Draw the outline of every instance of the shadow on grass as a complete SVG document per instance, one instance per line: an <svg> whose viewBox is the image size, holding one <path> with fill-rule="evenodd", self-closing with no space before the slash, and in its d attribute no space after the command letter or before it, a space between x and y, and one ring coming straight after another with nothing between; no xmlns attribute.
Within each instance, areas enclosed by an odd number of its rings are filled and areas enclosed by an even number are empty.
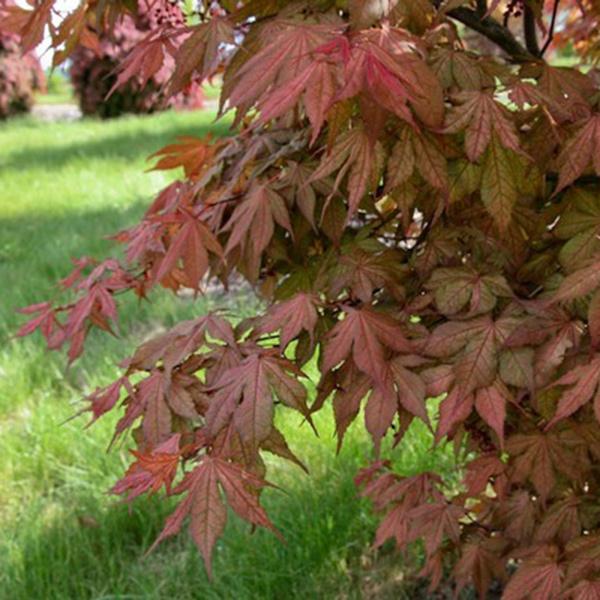
<svg viewBox="0 0 600 600"><path fill-rule="evenodd" d="M24 169L31 168L32 164L39 167L58 168L77 158L94 159L111 158L120 158L126 161L147 157L148 153L159 149L165 145L174 141L177 136L190 135L201 137L211 132L214 136L224 136L230 133L229 125L226 121L212 122L207 118L199 119L197 124L190 122L173 125L167 123L157 122L157 131L151 131L142 127L146 119L153 119L152 115L136 118L135 122L131 121L133 127L129 128L125 118L122 132L109 135L102 135L97 138L74 143L54 146L51 151L43 147L13 152L2 162L3 168ZM74 122L63 127L78 127L82 123ZM31 122L32 128L40 127L38 123ZM100 126L102 122L86 121L90 123L95 123ZM110 122L113 130L116 123Z"/></svg>

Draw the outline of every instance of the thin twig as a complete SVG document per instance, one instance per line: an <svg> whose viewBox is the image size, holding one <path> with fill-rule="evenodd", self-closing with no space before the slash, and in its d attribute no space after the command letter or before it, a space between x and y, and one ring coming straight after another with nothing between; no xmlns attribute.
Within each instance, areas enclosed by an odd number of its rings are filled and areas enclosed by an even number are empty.
<svg viewBox="0 0 600 600"><path fill-rule="evenodd" d="M560 0L555 0L554 3L553 9L549 31L548 36L540 52L539 56L543 56L545 52L553 41L554 32Z"/></svg>

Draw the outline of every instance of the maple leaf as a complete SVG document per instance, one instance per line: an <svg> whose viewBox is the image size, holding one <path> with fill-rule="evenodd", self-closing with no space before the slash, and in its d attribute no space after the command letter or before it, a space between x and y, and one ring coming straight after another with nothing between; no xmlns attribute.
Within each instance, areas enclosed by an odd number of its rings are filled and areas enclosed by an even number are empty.
<svg viewBox="0 0 600 600"><path fill-rule="evenodd" d="M535 541L540 542L551 542L555 539L565 545L580 534L582 527L579 516L579 512L581 501L573 494L571 494L564 499L551 506L544 515L543 519L535 533Z"/></svg>
<svg viewBox="0 0 600 600"><path fill-rule="evenodd" d="M155 446L168 437L171 432L172 422L172 417L170 409L165 400L165 381L163 375L160 371L156 371L140 383L134 397L136 401L133 405L132 416L138 412L143 413L143 428L145 439Z"/></svg>
<svg viewBox="0 0 600 600"><path fill-rule="evenodd" d="M494 385L484 388L478 389L475 396L475 408L481 417L492 429L497 435L502 448L504 441L504 424L506 416L506 405L507 401L510 397L510 392L500 382L496 381Z"/></svg>
<svg viewBox="0 0 600 600"><path fill-rule="evenodd" d="M173 375L160 369L153 369L150 374L133 388L126 386L129 395L125 400L126 412L117 424L115 438L131 426L138 418L142 417L142 430L145 441L154 447L166 440L172 432L173 422L173 414L189 420L196 420L199 415L192 396L190 385L196 381L195 379L188 380L180 373Z"/></svg>
<svg viewBox="0 0 600 600"><path fill-rule="evenodd" d="M450 88L457 85L461 90L480 90L484 87L491 87L493 84L493 80L490 75L486 72L481 63L476 57L465 51L442 47L437 49L433 56L432 65L433 70L439 78L444 88ZM445 7L449 2L445 2Z"/></svg>
<svg viewBox="0 0 600 600"><path fill-rule="evenodd" d="M440 547L445 536L457 544L460 537L460 519L464 517L465 511L463 507L446 501L442 501L434 503L426 503L411 510L409 514L410 522L410 539L424 538L426 551L428 556L433 555Z"/></svg>
<svg viewBox="0 0 600 600"><path fill-rule="evenodd" d="M40 313L33 317L26 323L20 327L16 334L17 338L29 335L39 329L49 345L53 345L51 341L55 338L57 333L59 333L60 325L56 318L56 312L50 303L44 302L31 305L18 309L18 313L29 315Z"/></svg>
<svg viewBox="0 0 600 600"><path fill-rule="evenodd" d="M353 363L344 376L333 397L333 406L336 428L336 434L338 439L337 448L338 454L342 446L344 436L346 431L349 426L355 419L359 413L361 401L368 395L372 387L371 381L369 377L357 370Z"/></svg>
<svg viewBox="0 0 600 600"><path fill-rule="evenodd" d="M390 249L378 254L373 254L352 246L331 269L331 295L336 298L345 288L349 288L355 296L365 303L370 302L376 290L385 287L397 296L402 297L403 289L401 283L404 272L399 263L399 254Z"/></svg>
<svg viewBox="0 0 600 600"><path fill-rule="evenodd" d="M600 581L596 580L584 580L575 585L569 592L569 597L573 600L600 600Z"/></svg>
<svg viewBox="0 0 600 600"><path fill-rule="evenodd" d="M282 197L270 187L260 184L255 184L242 202L237 205L223 231L230 231L225 251L229 255L233 249L239 246L243 249L248 249L253 260L257 261L273 237L276 223L292 234L292 230L287 207Z"/></svg>
<svg viewBox="0 0 600 600"><path fill-rule="evenodd" d="M425 384L419 376L406 368L402 357L398 357L389 362L385 368L382 381L373 389L365 408L365 425L367 430L373 438L376 455L378 455L381 440L391 425L396 414L405 411L411 416L417 416L425 422L429 422L425 404Z"/></svg>
<svg viewBox="0 0 600 600"><path fill-rule="evenodd" d="M416 168L424 179L435 188L443 190L448 189L447 162L434 137L426 132L416 132L412 127L404 127L398 141L395 145L389 159L388 168L388 190L407 181Z"/></svg>
<svg viewBox="0 0 600 600"><path fill-rule="evenodd" d="M546 63L541 66L541 73L538 86L542 93L551 99L552 104L549 108L559 121L575 121L581 118L582 113L588 115L590 111L587 99L594 93L595 89L590 81L577 69L566 67L557 67Z"/></svg>
<svg viewBox="0 0 600 600"><path fill-rule="evenodd" d="M481 184L481 197L484 205L496 223L501 232L506 231L512 219L512 212L519 195L518 181L520 168L519 157L513 152L504 147L495 133L494 133L484 156Z"/></svg>
<svg viewBox="0 0 600 600"><path fill-rule="evenodd" d="M358 210L359 205L370 185L374 186L378 180L382 165L383 151L380 142L374 142L363 127L357 127L340 136L330 153L325 153L319 166L313 174L310 181L315 181L326 177L337 171L334 188L336 192L344 177L348 172L348 219Z"/></svg>
<svg viewBox="0 0 600 600"><path fill-rule="evenodd" d="M406 368L405 363L401 356L390 361L389 365L390 374L399 403L406 411L427 423L429 422L425 405L426 393L426 387L424 381L420 376Z"/></svg>
<svg viewBox="0 0 600 600"><path fill-rule="evenodd" d="M286 348L291 341L303 330L308 332L312 341L315 329L318 319L318 313L316 309L316 298L310 294L302 293L298 293L292 298L284 302L279 303L273 306L259 324L256 329L256 334L270 333L277 330L281 330L280 346L282 350Z"/></svg>
<svg viewBox="0 0 600 600"><path fill-rule="evenodd" d="M243 107L250 106L274 85L277 92L277 87L287 87L314 62L311 52L324 43L331 37L331 30L325 26L296 24L292 26L280 26L274 30L274 34L267 44L242 65L235 74L233 86L227 96L229 103L234 106Z"/></svg>
<svg viewBox="0 0 600 600"><path fill-rule="evenodd" d="M211 559L214 546L224 530L227 518L227 511L219 490L222 489L231 508L242 518L253 524L276 531L264 510L260 505L255 492L267 485L264 481L244 470L236 464L211 456L204 456L200 464L192 471L187 473L181 483L172 491L176 494L187 493L185 498L168 518L163 530L149 551L153 550L162 540L179 532L186 517L190 515L190 532L195 543L203 556L208 574L211 575Z"/></svg>
<svg viewBox="0 0 600 600"><path fill-rule="evenodd" d="M439 483L439 478L429 472L410 477L401 477L395 473L385 471L381 474L382 468L389 467L388 463L376 462L372 466L362 470L354 481L358 487L364 485L364 489L360 495L370 497L378 511L386 511L386 515L379 526L375 537L375 547L380 547L388 538L394 538L399 548L405 545L410 541L411 514L414 509L418 509L430 498L438 498L439 494L434 486Z"/></svg>
<svg viewBox="0 0 600 600"><path fill-rule="evenodd" d="M591 163L596 174L600 177L600 114L593 114L587 118L569 138L565 144L558 158L559 172L559 179L554 196L576 180Z"/></svg>
<svg viewBox="0 0 600 600"><path fill-rule="evenodd" d="M521 489L510 495L503 504L498 507L498 522L502 526L507 538L523 545L530 545L538 514L536 503L533 502L529 491Z"/></svg>
<svg viewBox="0 0 600 600"><path fill-rule="evenodd" d="M307 166L293 161L289 161L288 166L283 177L279 181L282 187L279 191L292 203L296 204L302 214L316 231L315 214L315 210L317 202L317 192L323 189L319 185L313 186L309 181L313 171Z"/></svg>
<svg viewBox="0 0 600 600"><path fill-rule="evenodd" d="M181 456L179 448L180 434L174 434L169 439L155 447L151 452L145 453L131 451L137 460L129 467L124 477L111 489L112 493L120 495L127 494L126 500L131 501L145 492L155 493L164 485L169 493Z"/></svg>
<svg viewBox="0 0 600 600"><path fill-rule="evenodd" d="M229 322L218 315L208 314L209 315L186 321L182 321L166 332L149 340L138 347L133 356L127 362L128 369L133 370L149 371L158 366L161 361L165 372L169 374L175 367L181 364L204 345L208 334L215 341L223 342L232 348L236 348L235 334Z"/></svg>
<svg viewBox="0 0 600 600"><path fill-rule="evenodd" d="M166 253L162 259L158 262L155 268L154 281L161 281L176 269L180 260L183 266L185 281L188 287L197 290L203 277L208 270L209 262L209 251L219 257L223 257L223 251L217 239L201 219L187 212L182 212L174 218L169 217L167 221L173 221L180 226L172 237Z"/></svg>
<svg viewBox="0 0 600 600"><path fill-rule="evenodd" d="M585 296L595 290L600 286L600 260L595 260L586 266L579 269L565 278L552 298L556 302L562 302L576 299Z"/></svg>
<svg viewBox="0 0 600 600"><path fill-rule="evenodd" d="M567 354L570 349L578 346L582 334L581 327L581 323L576 321L572 321L568 323L561 322L561 328L548 341L537 349L534 365L536 380L536 384L541 385L548 382L549 376L555 368L563 363Z"/></svg>
<svg viewBox="0 0 600 600"><path fill-rule="evenodd" d="M216 69L220 61L220 51L224 44L234 43L234 33L232 25L227 19L215 17L204 23L189 28L189 34L177 50L174 57L177 67L174 71L168 83L169 94L173 95L184 89L193 78L203 81L211 76Z"/></svg>
<svg viewBox="0 0 600 600"><path fill-rule="evenodd" d="M311 144L316 140L325 120L326 115L334 100L335 94L335 84L334 73L330 65L321 59L309 64L293 79L266 96L264 100L258 103L258 108L260 115L256 125L260 125L277 118L291 110L298 102L301 96L303 98L304 106L313 130L311 138Z"/></svg>
<svg viewBox="0 0 600 600"><path fill-rule="evenodd" d="M571 188L565 193L564 200L567 208L561 215L555 230L556 236L565 242L559 253L559 260L562 266L569 272L583 266L600 251L600 206L598 206L596 194L588 190L577 188Z"/></svg>
<svg viewBox="0 0 600 600"><path fill-rule="evenodd" d="M443 113L443 103L441 86L431 70L412 49L413 38L401 30L386 27L378 30L373 29L364 31L350 40L344 36L339 37L320 49L324 53L337 55L344 65L344 82L342 88L336 95L336 99L342 100L356 96L361 92L367 92L374 101L408 123L413 123L413 118L408 106L409 102L424 123L433 128L441 126Z"/></svg>
<svg viewBox="0 0 600 600"><path fill-rule="evenodd" d="M92 423L104 414L110 411L117 403L121 395L122 388L125 388L130 395L134 392L127 377L121 377L111 384L103 388L97 388L90 394L85 399L91 403L89 409L92 413Z"/></svg>
<svg viewBox="0 0 600 600"><path fill-rule="evenodd" d="M588 309L588 328L593 348L597 350L600 346L600 292L596 291L590 301Z"/></svg>
<svg viewBox="0 0 600 600"><path fill-rule="evenodd" d="M101 46L97 35L89 26L88 21L87 4L82 4L69 14L56 29L51 30L52 42L54 47L64 46L59 50L55 50L52 60L52 64L53 68L63 63L73 52L77 48L78 44L93 51L97 54L100 54Z"/></svg>
<svg viewBox="0 0 600 600"><path fill-rule="evenodd" d="M365 408L365 426L373 440L376 458L379 457L380 446L381 440L391 425L398 409L398 405L395 396L391 390L388 381L383 389L378 386L371 392L370 396Z"/></svg>
<svg viewBox="0 0 600 600"><path fill-rule="evenodd" d="M434 270L426 285L427 289L432 290L437 307L443 315L450 316L456 314L468 305L470 316L490 312L496 305L498 297L512 297L512 292L505 279L499 275L483 275L471 269L459 267L457 268L442 268Z"/></svg>
<svg viewBox="0 0 600 600"><path fill-rule="evenodd" d="M285 360L273 356L252 354L246 358L239 364L225 371L220 380L215 385L216 393L211 399L206 418L209 429L215 435L232 420L243 442L251 451L256 451L262 442L270 436L273 428L273 406L275 397L289 407L299 411L311 423L310 415L306 402L306 391L303 385L290 375L290 371L297 375L301 373Z"/></svg>
<svg viewBox="0 0 600 600"><path fill-rule="evenodd" d="M498 354L501 338L500 327L486 315L469 321L451 321L436 328L431 335L427 343L426 349L431 355L439 357L451 357L455 356L453 368L458 387L465 396L480 387L485 387L492 384L496 376L498 365Z"/></svg>
<svg viewBox="0 0 600 600"><path fill-rule="evenodd" d="M204 166L212 159L217 146L210 144L211 138L210 134L204 138L198 138L191 136L178 136L178 143L168 145L149 156L149 159L159 157L158 162L153 166L151 170L168 170L183 167L185 176L191 180L199 176Z"/></svg>
<svg viewBox="0 0 600 600"><path fill-rule="evenodd" d="M499 547L498 540L481 536L473 536L463 546L460 558L454 568L453 573L458 585L457 594L468 584L473 583L481 600L485 599L493 580L503 580L505 573L504 565L498 555Z"/></svg>
<svg viewBox="0 0 600 600"><path fill-rule="evenodd" d="M472 393L462 393L459 387L455 385L441 403L439 407L439 418L437 427L435 433L435 439L437 444L445 436L451 438L454 434L457 426L466 420L471 413L473 407L474 399Z"/></svg>
<svg viewBox="0 0 600 600"><path fill-rule="evenodd" d="M517 571L510 579L502 595L502 600L549 600L559 598L561 590L562 568L557 561L555 548L551 547L544 552L540 552L536 557L524 561Z"/></svg>
<svg viewBox="0 0 600 600"><path fill-rule="evenodd" d="M509 112L494 100L494 96L487 92L477 91L460 92L456 97L461 104L451 110L447 118L444 131L448 133L456 133L466 129L465 144L466 154L470 161L475 162L481 157L492 140L494 133L497 137L500 145L517 153L520 152L519 139Z"/></svg>
<svg viewBox="0 0 600 600"><path fill-rule="evenodd" d="M600 563L600 539L597 533L590 532L586 535L580 535L570 540L566 545L567 571L567 575L565 579L565 587L571 587L583 579L588 579L593 577L597 574Z"/></svg>
<svg viewBox="0 0 600 600"><path fill-rule="evenodd" d="M497 457L495 453L489 453L481 456L469 462L466 466L466 471L464 479L464 484L467 490L467 494L472 497L476 496L485 491L492 477L498 477L502 475L506 469L506 465Z"/></svg>
<svg viewBox="0 0 600 600"><path fill-rule="evenodd" d="M2 18L2 29L19 35L20 39L20 47L24 55L28 53L41 43L43 39L46 27L50 25L53 8L56 0L40 0L29 10L12 3L6 2L0 7Z"/></svg>
<svg viewBox="0 0 600 600"><path fill-rule="evenodd" d="M516 481L530 480L544 501L553 490L556 483L556 473L560 472L574 479L580 471L576 458L572 451L556 433L533 432L533 433L512 435L506 442L505 449L514 458L512 478Z"/></svg>
<svg viewBox="0 0 600 600"><path fill-rule="evenodd" d="M322 370L327 371L331 370L351 354L354 362L360 370L369 375L377 382L383 386L385 358L385 348L399 352L411 352L411 345L397 322L387 315L365 308L360 309L344 308L345 318L339 321L329 333L323 354L323 361Z"/></svg>
<svg viewBox="0 0 600 600"><path fill-rule="evenodd" d="M135 78L140 81L140 85L145 86L162 68L166 58L165 46L169 44L169 36L164 36L160 35L157 37L151 32L135 45L124 60L119 64L117 79L108 94L109 97L119 88L123 87L130 79Z"/></svg>
<svg viewBox="0 0 600 600"><path fill-rule="evenodd" d="M594 358L587 364L575 367L552 384L552 386L572 386L561 395L555 414L547 426L547 429L551 428L555 423L569 416L593 399L596 418L600 422L600 393L598 389L600 382L600 358Z"/></svg>
<svg viewBox="0 0 600 600"><path fill-rule="evenodd" d="M292 462L301 468L305 473L310 474L307 468L291 450L288 445L282 433L274 426L269 437L264 440L261 445L261 449L276 455Z"/></svg>

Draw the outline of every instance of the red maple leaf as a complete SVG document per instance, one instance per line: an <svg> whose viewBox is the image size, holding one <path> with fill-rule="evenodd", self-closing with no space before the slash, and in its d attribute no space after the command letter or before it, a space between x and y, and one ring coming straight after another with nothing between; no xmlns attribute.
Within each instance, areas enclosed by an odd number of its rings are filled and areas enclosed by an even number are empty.
<svg viewBox="0 0 600 600"><path fill-rule="evenodd" d="M171 234L171 238L166 253L154 266L154 281L161 281L176 270L181 260L183 268L183 281L189 287L195 290L199 288L202 278L208 270L209 264L209 251L218 257L223 257L223 251L217 239L204 222L198 217L186 211L180 211L177 215L166 217L162 220L168 223L173 223L176 227L175 232Z"/></svg>
<svg viewBox="0 0 600 600"><path fill-rule="evenodd" d="M600 114L594 113L584 120L569 138L564 146L558 159L559 171L559 179L557 187L554 193L555 195L572 183L581 175L588 166L592 166L595 173L600 177Z"/></svg>
<svg viewBox="0 0 600 600"><path fill-rule="evenodd" d="M360 370L372 377L384 389L385 353L385 348L399 352L410 352L412 347L399 324L393 319L387 315L367 308L358 309L346 308L344 319L338 322L328 334L323 357L323 370L328 372L351 354L354 362Z"/></svg>
<svg viewBox="0 0 600 600"><path fill-rule="evenodd" d="M318 319L317 300L312 294L298 293L290 299L274 305L259 323L255 330L257 334L270 333L277 330L281 330L280 344L281 350L285 349L292 340L296 338L302 330L308 332L312 340Z"/></svg>
<svg viewBox="0 0 600 600"><path fill-rule="evenodd" d="M112 489L112 493L121 495L126 493L126 500L130 501L144 493L148 492L152 493L156 492L164 485L169 493L181 456L179 446L180 434L174 434L169 439L155 447L151 452L141 453L143 452L131 451L137 460L129 467L125 475Z"/></svg>
<svg viewBox="0 0 600 600"><path fill-rule="evenodd" d="M207 571L210 577L212 550L217 540L223 533L227 518L227 511L221 495L222 489L229 505L239 516L253 524L276 531L264 510L259 503L257 492L267 484L256 476L244 470L240 466L217 457L204 456L200 464L192 471L187 473L182 482L173 489L174 494L188 493L185 498L167 520L163 530L150 549L154 549L162 540L179 532L186 517L190 516L190 532L204 559Z"/></svg>
<svg viewBox="0 0 600 600"><path fill-rule="evenodd" d="M503 593L503 600L549 600L558 599L561 591L561 582L563 571L556 557L556 547L541 547L534 557L524 561L516 573L512 576Z"/></svg>

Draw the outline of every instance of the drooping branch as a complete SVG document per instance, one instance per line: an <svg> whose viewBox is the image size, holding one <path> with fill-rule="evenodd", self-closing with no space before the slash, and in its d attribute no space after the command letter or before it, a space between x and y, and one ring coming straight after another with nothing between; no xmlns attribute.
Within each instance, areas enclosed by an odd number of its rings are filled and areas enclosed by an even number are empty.
<svg viewBox="0 0 600 600"><path fill-rule="evenodd" d="M531 52L518 41L508 28L503 26L491 16L481 16L478 11L462 7L460 7L447 12L450 17L460 22L471 29L481 34L493 42L507 53L513 62L526 62L539 59L536 55Z"/></svg>
<svg viewBox="0 0 600 600"><path fill-rule="evenodd" d="M527 50L532 54L537 57L541 56L538 40L536 26L536 20L535 15L531 7L526 3L523 16L523 29Z"/></svg>

